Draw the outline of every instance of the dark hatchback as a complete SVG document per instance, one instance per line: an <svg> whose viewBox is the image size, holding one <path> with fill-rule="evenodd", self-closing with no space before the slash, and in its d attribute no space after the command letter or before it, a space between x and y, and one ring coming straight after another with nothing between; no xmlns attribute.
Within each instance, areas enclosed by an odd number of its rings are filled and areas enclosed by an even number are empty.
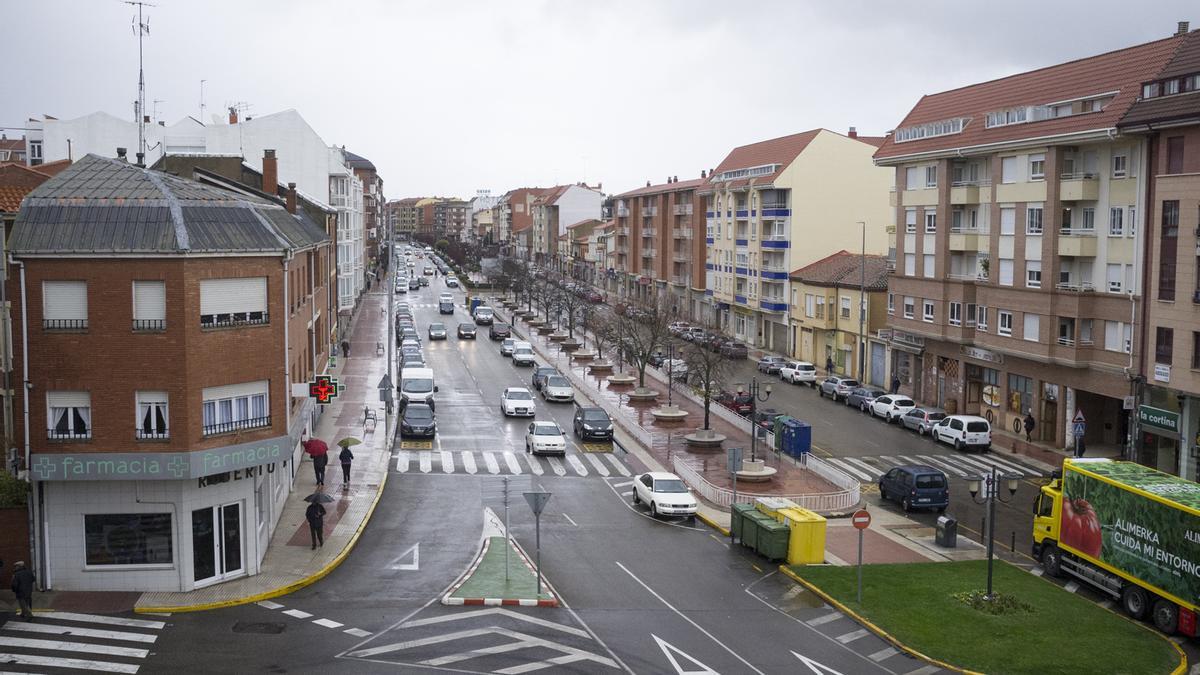
<svg viewBox="0 0 1200 675"><path fill-rule="evenodd" d="M878 479L882 500L895 499L906 512L913 509L926 508L936 509L939 513L944 512L949 503L949 483L946 474L939 469L926 465L906 465L893 468Z"/></svg>
<svg viewBox="0 0 1200 675"><path fill-rule="evenodd" d="M433 410L429 405L423 404L411 403L404 407L400 425L400 431L403 436L410 437L433 438L436 434L436 421Z"/></svg>
<svg viewBox="0 0 1200 675"><path fill-rule="evenodd" d="M477 335L477 329L474 323L461 323L458 325L457 334L458 338L463 339L476 339Z"/></svg>
<svg viewBox="0 0 1200 675"><path fill-rule="evenodd" d="M489 338L494 341L498 341L512 336L510 326L506 324L501 324L493 323L489 329Z"/></svg>
<svg viewBox="0 0 1200 675"><path fill-rule="evenodd" d="M578 407L575 412L573 426L575 435L583 440L613 440L613 429L612 422L608 415L603 409L595 407Z"/></svg>

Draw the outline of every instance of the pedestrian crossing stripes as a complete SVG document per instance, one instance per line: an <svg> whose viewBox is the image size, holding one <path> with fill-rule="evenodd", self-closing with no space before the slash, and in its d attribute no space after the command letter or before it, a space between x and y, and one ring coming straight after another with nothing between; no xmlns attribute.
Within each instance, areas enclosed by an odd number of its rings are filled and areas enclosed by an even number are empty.
<svg viewBox="0 0 1200 675"><path fill-rule="evenodd" d="M965 479L969 477L990 473L994 467L999 472L1011 474L1020 474L1025 477L1044 477L1046 472L1032 466L1024 464L1013 458L1001 458L988 454L970 456L962 455L889 455L854 457L831 457L822 459L863 482L872 483L893 467L905 465L928 465L942 470L950 476Z"/></svg>
<svg viewBox="0 0 1200 675"><path fill-rule="evenodd" d="M158 621L68 612L38 612L33 623L11 619L0 627L0 667L19 666L23 667L85 670L115 673L138 673L143 660L150 655L150 647L158 638L157 632L167 624Z"/></svg>
<svg viewBox="0 0 1200 675"><path fill-rule="evenodd" d="M509 475L531 474L537 476L547 475L580 477L597 476L602 478L632 475L631 469L613 454L569 454L564 457L541 457L514 452L428 451L411 451L406 449L397 451L395 469L398 473L429 474Z"/></svg>

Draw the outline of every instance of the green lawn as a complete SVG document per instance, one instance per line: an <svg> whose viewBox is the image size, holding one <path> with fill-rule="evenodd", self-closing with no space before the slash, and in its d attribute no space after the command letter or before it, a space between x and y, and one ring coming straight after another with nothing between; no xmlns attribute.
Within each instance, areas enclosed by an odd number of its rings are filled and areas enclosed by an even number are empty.
<svg viewBox="0 0 1200 675"><path fill-rule="evenodd" d="M994 563L994 590L1025 602L1033 610L996 616L977 611L953 597L955 593L986 589L986 560L949 563L870 565L863 567L863 605L856 603L856 567L817 566L791 566L796 573L910 647L930 657L962 668L991 674L1012 673L1063 674L1094 673L1169 674L1180 662L1176 650L1163 638L1049 582L1000 561Z"/></svg>

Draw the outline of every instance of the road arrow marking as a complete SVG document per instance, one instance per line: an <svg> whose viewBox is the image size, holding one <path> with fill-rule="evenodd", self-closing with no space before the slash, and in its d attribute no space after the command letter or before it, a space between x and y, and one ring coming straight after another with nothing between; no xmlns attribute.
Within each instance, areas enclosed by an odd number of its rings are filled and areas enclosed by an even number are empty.
<svg viewBox="0 0 1200 675"><path fill-rule="evenodd" d="M718 675L717 671L702 663L693 657L657 636L652 634L652 638L656 641L658 645L678 675ZM698 668L694 669L684 670L674 655L678 655Z"/></svg>
<svg viewBox="0 0 1200 675"><path fill-rule="evenodd" d="M409 571L414 571L419 570L419 543L416 543L391 562L389 566L390 569ZM400 562L410 555L411 553L411 562Z"/></svg>
<svg viewBox="0 0 1200 675"><path fill-rule="evenodd" d="M843 675L842 673L793 651L791 653L802 662L816 675L828 674L829 675Z"/></svg>

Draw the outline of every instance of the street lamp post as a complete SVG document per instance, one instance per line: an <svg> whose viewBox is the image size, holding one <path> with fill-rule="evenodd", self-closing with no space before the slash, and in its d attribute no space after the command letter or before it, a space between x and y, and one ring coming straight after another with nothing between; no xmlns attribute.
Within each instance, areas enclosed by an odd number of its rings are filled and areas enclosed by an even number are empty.
<svg viewBox="0 0 1200 675"><path fill-rule="evenodd" d="M990 474L985 476L976 475L968 477L968 487L972 500L979 504L986 504L987 508L987 590L985 598L990 601L994 598L993 593L993 564L995 516L995 504L997 500L1007 503L1011 502L1018 488L1019 482L1022 476L1018 474L997 474L997 469L992 467ZM1004 479L1010 495L1008 499L1002 498L998 482L1000 478Z"/></svg>
<svg viewBox="0 0 1200 675"><path fill-rule="evenodd" d="M674 344L667 344L667 362L668 368L667 372L668 376L668 408L672 407L672 398L674 378L673 375L674 351Z"/></svg>
<svg viewBox="0 0 1200 675"><path fill-rule="evenodd" d="M769 382L760 388L757 378L752 378L748 392L751 398L751 411L750 415L751 427L751 461L757 461L756 451L758 431L758 423L756 417L757 402L761 401L766 402L771 394L772 390L772 386ZM743 386L739 384L736 392L740 395L744 392Z"/></svg>

